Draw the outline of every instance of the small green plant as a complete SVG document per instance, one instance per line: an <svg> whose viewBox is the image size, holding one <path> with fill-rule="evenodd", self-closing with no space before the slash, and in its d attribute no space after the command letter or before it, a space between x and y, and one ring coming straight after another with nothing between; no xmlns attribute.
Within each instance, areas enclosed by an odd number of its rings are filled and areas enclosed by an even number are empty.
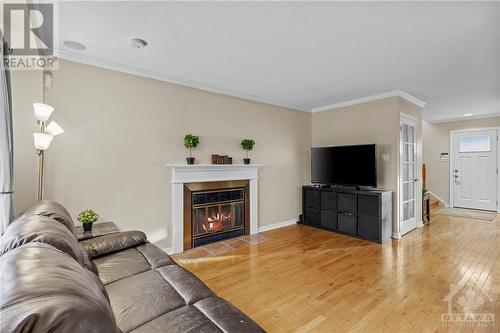
<svg viewBox="0 0 500 333"><path fill-rule="evenodd" d="M254 144L255 146L255 141L252 139L243 139L241 143L242 148L246 151L247 157L248 158L249 151L253 150Z"/></svg>
<svg viewBox="0 0 500 333"><path fill-rule="evenodd" d="M187 149L189 149L189 157L192 157L192 148L196 148L198 146L199 142L199 136L197 136L190 134L186 134L184 138L184 144Z"/></svg>
<svg viewBox="0 0 500 333"><path fill-rule="evenodd" d="M92 223L96 222L99 218L99 214L94 211L95 210L90 209L86 209L86 210L81 211L78 216L78 220L82 223Z"/></svg>

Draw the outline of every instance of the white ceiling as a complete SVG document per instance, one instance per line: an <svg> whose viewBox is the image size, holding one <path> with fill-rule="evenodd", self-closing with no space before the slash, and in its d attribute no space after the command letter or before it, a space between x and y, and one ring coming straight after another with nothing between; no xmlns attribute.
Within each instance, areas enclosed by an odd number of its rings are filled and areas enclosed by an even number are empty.
<svg viewBox="0 0 500 333"><path fill-rule="evenodd" d="M136 1L132 2L61 2L59 8L59 35L62 57L155 78L307 111L366 96L401 90L427 103L424 118L430 122L461 118L465 112L480 116L500 113L500 2L150 2ZM86 51L71 51L62 45L63 40L79 41L88 47ZM150 44L142 50L129 47L129 40L136 37L146 39Z"/></svg>

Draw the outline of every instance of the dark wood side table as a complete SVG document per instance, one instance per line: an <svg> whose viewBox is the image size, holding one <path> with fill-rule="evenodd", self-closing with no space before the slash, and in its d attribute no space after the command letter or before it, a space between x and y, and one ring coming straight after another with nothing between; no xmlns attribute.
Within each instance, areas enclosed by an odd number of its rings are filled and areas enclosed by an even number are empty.
<svg viewBox="0 0 500 333"><path fill-rule="evenodd" d="M93 225L92 231L86 232L83 230L83 226L76 226L76 232L78 241L80 241L96 237L105 235L120 232L116 225L112 222L104 222L100 223L98 222Z"/></svg>
<svg viewBox="0 0 500 333"><path fill-rule="evenodd" d="M430 201L431 197L430 193L426 192L424 193L423 191L422 196L422 218L424 223L426 219L428 224L429 222L430 224Z"/></svg>

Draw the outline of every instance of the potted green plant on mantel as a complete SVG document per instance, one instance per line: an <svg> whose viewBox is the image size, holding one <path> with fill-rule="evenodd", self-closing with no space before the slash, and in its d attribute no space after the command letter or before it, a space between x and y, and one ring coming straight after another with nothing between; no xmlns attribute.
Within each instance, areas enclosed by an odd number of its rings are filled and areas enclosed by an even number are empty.
<svg viewBox="0 0 500 333"><path fill-rule="evenodd" d="M250 164L249 151L253 150L254 144L255 146L255 141L252 139L243 139L241 143L242 148L246 151L246 158L243 159L245 165L246 164Z"/></svg>
<svg viewBox="0 0 500 333"><path fill-rule="evenodd" d="M186 158L188 166L194 164L195 159L192 155L192 149L197 147L199 143L199 137L191 134L186 134L184 138L184 144L187 149L189 149L189 157Z"/></svg>
<svg viewBox="0 0 500 333"><path fill-rule="evenodd" d="M93 223L97 222L99 218L99 214L94 211L94 210L90 209L86 209L86 210L81 211L78 216L78 220L83 224L83 228L85 232L88 232L92 230Z"/></svg>

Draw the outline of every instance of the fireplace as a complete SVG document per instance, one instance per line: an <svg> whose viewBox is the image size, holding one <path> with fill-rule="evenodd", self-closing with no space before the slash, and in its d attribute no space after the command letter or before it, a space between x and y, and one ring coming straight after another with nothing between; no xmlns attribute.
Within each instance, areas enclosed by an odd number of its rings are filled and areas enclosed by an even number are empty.
<svg viewBox="0 0 500 333"><path fill-rule="evenodd" d="M249 234L249 183L246 179L239 181L231 181L188 183L184 183L184 250L230 238Z"/></svg>

